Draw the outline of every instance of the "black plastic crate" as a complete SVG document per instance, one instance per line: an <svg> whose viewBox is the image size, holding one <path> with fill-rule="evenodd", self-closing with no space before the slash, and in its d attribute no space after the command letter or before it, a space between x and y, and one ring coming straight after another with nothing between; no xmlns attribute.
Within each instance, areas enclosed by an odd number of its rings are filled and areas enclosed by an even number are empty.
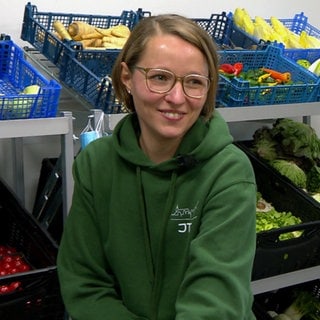
<svg viewBox="0 0 320 320"><path fill-rule="evenodd" d="M63 207L62 184L62 164L61 157L57 158L44 158L42 162L36 194L34 206L32 212L32 214L43 227L47 230L57 243L60 243L63 229Z"/></svg>
<svg viewBox="0 0 320 320"><path fill-rule="evenodd" d="M272 203L276 210L282 212L290 212L301 219L303 223L296 225L257 233L257 244L252 275L252 280L256 280L289 272L315 266L320 264L320 207L316 201L303 191L297 188L268 165L265 161L261 161L243 142L236 142L235 144L246 153L252 164L256 178L258 190L266 201ZM303 231L301 237L285 240L280 240L279 237L284 234L293 231Z"/></svg>
<svg viewBox="0 0 320 320"><path fill-rule="evenodd" d="M268 311L276 312L278 314L282 313L294 302L297 292L301 291L308 292L320 301L320 279L314 280L299 284L290 286L276 290L260 294L255 296L255 302L254 300L253 310L256 316L257 320L272 320L272 316L268 314ZM312 319L309 317L305 316L301 319ZM317 315L319 320L320 314L318 311Z"/></svg>
<svg viewBox="0 0 320 320"><path fill-rule="evenodd" d="M31 271L6 275L0 277L0 285L7 285L15 281L20 281L21 284L18 290L5 294L0 294L0 319L33 320L37 319L50 320L57 320L64 319L65 309L61 298L58 279L57 276L56 261L58 246L45 229L41 227L37 220L23 208L12 192L4 182L0 181L0 244L13 247L20 253L31 267Z"/></svg>

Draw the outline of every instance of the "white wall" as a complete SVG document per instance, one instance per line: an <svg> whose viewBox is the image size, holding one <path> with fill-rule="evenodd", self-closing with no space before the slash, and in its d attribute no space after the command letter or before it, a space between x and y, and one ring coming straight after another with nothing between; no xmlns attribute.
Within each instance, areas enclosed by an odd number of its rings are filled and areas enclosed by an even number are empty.
<svg viewBox="0 0 320 320"><path fill-rule="evenodd" d="M149 11L153 14L162 13L179 13L192 18L209 17L211 13L232 12L238 7L242 7L246 8L252 17L257 15L265 18L269 18L273 15L279 18L293 18L296 13L303 12L309 19L309 23L320 29L319 17L319 2L316 0L295 1L291 0L238 0L215 1L201 0L153 0L149 1L145 0L117 0L113 1L93 0L35 0L30 3L36 5L39 12L81 13L86 14L119 15L122 10L136 10L141 7L144 11ZM27 139L25 145L25 170L30 175L26 183L26 188L28 192L26 196L26 207L31 210L33 203L33 195L37 184L41 161L45 157L54 157L59 155L60 149L55 137L48 139ZM28 1L18 0L8 0L1 3L0 16L0 33L4 33L10 35L12 39L21 46L30 44L23 42L20 38L24 9ZM12 175L12 165L10 162L10 141L0 141L0 177L3 177L10 182ZM320 131L320 117L312 117L312 125L318 131Z"/></svg>

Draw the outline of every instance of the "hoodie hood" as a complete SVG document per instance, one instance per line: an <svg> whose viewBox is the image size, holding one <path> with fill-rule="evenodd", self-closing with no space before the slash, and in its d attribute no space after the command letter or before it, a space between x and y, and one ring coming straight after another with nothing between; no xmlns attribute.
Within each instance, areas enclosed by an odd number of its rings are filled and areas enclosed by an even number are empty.
<svg viewBox="0 0 320 320"><path fill-rule="evenodd" d="M153 163L143 152L139 145L139 136L140 132L139 123L136 114L129 114L120 121L115 128L113 134L113 140L116 152L124 159L133 165L143 168L163 172L175 170L187 170L195 167L198 163L202 162L218 153L228 145L232 143L233 139L229 131L227 124L216 109L214 115L210 120L205 122L202 118L199 118L186 134L179 147L175 156L171 159L159 164Z"/></svg>

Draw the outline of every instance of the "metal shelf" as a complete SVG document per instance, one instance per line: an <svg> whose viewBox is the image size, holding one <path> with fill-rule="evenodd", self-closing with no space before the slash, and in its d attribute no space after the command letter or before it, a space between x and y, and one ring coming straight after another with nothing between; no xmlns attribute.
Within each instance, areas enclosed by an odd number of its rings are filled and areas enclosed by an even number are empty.
<svg viewBox="0 0 320 320"><path fill-rule="evenodd" d="M290 104L276 105L254 106L247 107L221 108L217 108L217 109L227 122L240 122L245 121L264 120L280 118L287 117L307 117L315 115L320 115L320 102L309 102L311 103Z"/></svg>
<svg viewBox="0 0 320 320"><path fill-rule="evenodd" d="M73 121L71 112L63 112L60 117L50 118L25 119L7 120L2 120L0 123L0 139L4 138L8 138L12 139L13 151L13 180L15 185L14 188L17 195L23 204L25 199L24 180L23 153L23 138L28 137L42 136L57 135L61 135L61 148L63 180L63 208L64 216L65 218L70 208L73 190L72 165L74 157L73 140Z"/></svg>
<svg viewBox="0 0 320 320"><path fill-rule="evenodd" d="M283 288L302 283L318 279L320 278L320 266L313 267L279 275L262 279L260 280L252 281L251 285L254 295L262 293L278 289Z"/></svg>

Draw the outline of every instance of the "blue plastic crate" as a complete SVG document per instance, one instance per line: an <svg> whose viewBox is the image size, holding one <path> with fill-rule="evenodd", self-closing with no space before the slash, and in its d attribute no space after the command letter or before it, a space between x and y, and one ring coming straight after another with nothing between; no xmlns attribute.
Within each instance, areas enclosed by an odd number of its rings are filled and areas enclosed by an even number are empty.
<svg viewBox="0 0 320 320"><path fill-rule="evenodd" d="M223 45L230 46L229 35L231 28L232 19L226 14L226 12L221 13L214 13L208 18L190 18L195 22L203 29L208 32L208 33L212 38L218 46L225 46Z"/></svg>
<svg viewBox="0 0 320 320"><path fill-rule="evenodd" d="M83 50L80 43L75 41L63 41L56 37L54 33L53 22L57 20L61 22L65 27L69 26L72 22L79 21L85 22L93 26L104 28L109 28L121 24L126 26L131 30L144 14L140 8L136 11L130 10L123 10L120 16L104 15L92 15L82 14L62 13L42 12L38 11L37 7L29 2L25 6L21 37L23 40L27 41L32 45L49 60L60 68L64 66L63 62L63 57L66 51L69 57L81 58L83 62L86 57L89 61L95 58L97 65L102 54L107 55L111 52L112 57L121 50L111 50L107 49L95 50Z"/></svg>
<svg viewBox="0 0 320 320"><path fill-rule="evenodd" d="M94 106L94 108L100 109L106 114L127 112L121 104L117 100L114 93L111 78L108 76L101 77L90 70L82 63L74 57L70 57L69 63L68 63L60 74L60 78L64 83L75 91L88 102Z"/></svg>
<svg viewBox="0 0 320 320"><path fill-rule="evenodd" d="M283 56L281 48L270 45L263 49L257 50L235 50L219 51L220 63L226 63L233 64L237 62L242 62L244 66L244 71L252 69L256 69L264 67L276 70L280 72L290 72L292 80L294 84L286 84L274 86L250 86L249 81L237 78L230 79L220 74L217 98L218 105L225 107L253 106L312 102L317 101L319 89L319 78L312 73L287 58Z"/></svg>
<svg viewBox="0 0 320 320"><path fill-rule="evenodd" d="M0 40L0 120L28 118L37 118L56 117L61 90L61 86L54 80L48 80L32 65L25 59L23 50L10 40ZM21 94L22 90L28 85L39 85L41 89L38 94Z"/></svg>
<svg viewBox="0 0 320 320"><path fill-rule="evenodd" d="M320 39L320 30L308 23L308 17L305 16L303 12L295 14L294 18L284 19L279 19L284 25L286 27L291 31L299 35L303 30L309 35L313 36ZM235 45L242 48L246 49L250 49L260 44L263 39L259 39L254 37L238 27L232 21L230 29L230 41ZM298 50L314 51L318 51L318 49L300 49ZM228 15L231 20L233 20L233 14L229 13ZM266 23L267 21L270 25L270 19L265 19ZM285 51L290 51L296 49L287 49Z"/></svg>

